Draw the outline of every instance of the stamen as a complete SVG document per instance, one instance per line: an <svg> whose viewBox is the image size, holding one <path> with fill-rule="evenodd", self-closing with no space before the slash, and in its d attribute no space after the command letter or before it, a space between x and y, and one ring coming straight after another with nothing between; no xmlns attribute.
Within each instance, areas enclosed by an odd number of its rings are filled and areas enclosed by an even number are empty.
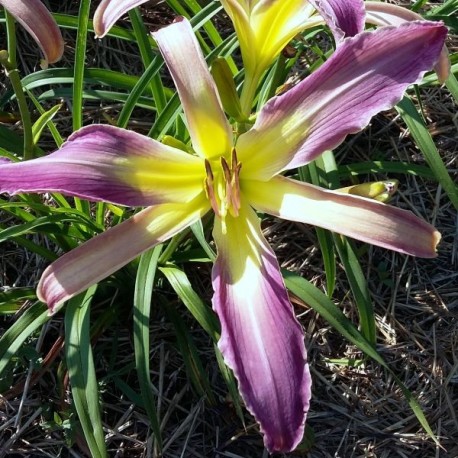
<svg viewBox="0 0 458 458"><path fill-rule="evenodd" d="M212 170L210 163L206 158L205 161L205 166L207 178L211 178L210 179L212 183L214 178Z"/></svg>
<svg viewBox="0 0 458 458"><path fill-rule="evenodd" d="M205 163L206 175L207 175L204 181L206 195L210 202L213 210L214 210L215 214L220 215L220 213L217 201L214 190L214 176L209 161L205 158Z"/></svg>
<svg viewBox="0 0 458 458"><path fill-rule="evenodd" d="M223 157L221 157L221 164L224 176L226 182L230 182L231 180L232 171L231 170L225 158Z"/></svg>
<svg viewBox="0 0 458 458"><path fill-rule="evenodd" d="M236 215L234 216L238 216L238 209L239 211L241 205L240 198L240 189L239 176L242 165L240 162L236 167L235 171L233 175L233 183L232 187L236 191L232 193L232 197L231 208L232 208L236 211Z"/></svg>
<svg viewBox="0 0 458 458"><path fill-rule="evenodd" d="M231 171L227 162L225 158L221 156L221 164L223 172L225 185L224 196L222 196L222 199L225 209L231 206L231 196L232 192L231 185ZM227 210L224 212L227 213Z"/></svg>
<svg viewBox="0 0 458 458"><path fill-rule="evenodd" d="M231 167L233 172L234 172L236 167L237 167L238 163L237 155L236 153L236 149L234 148L232 148L231 157Z"/></svg>
<svg viewBox="0 0 458 458"><path fill-rule="evenodd" d="M224 226L225 224L225 218L228 212L235 217L239 216L240 202L240 187L239 176L242 165L238 161L235 149L232 149L231 156L231 162L230 166L225 157L220 157L221 172L214 176L210 162L205 160L206 177L205 180L205 191L207 196L216 215L220 217Z"/></svg>
<svg viewBox="0 0 458 458"><path fill-rule="evenodd" d="M235 148L232 148L231 157L231 180L230 207L232 211L233 216L238 216L240 207L240 189L239 176L241 168L241 164L238 160Z"/></svg>

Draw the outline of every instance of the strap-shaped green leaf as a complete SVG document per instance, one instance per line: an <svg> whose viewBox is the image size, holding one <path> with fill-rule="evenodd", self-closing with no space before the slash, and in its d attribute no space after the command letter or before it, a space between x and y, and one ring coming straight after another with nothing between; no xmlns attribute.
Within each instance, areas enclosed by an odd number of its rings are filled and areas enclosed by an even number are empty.
<svg viewBox="0 0 458 458"><path fill-rule="evenodd" d="M219 338L220 328L216 316L208 305L203 302L194 290L185 273L181 270L175 267L161 267L160 270L165 276L179 297L194 317L202 327L212 338L216 343Z"/></svg>
<svg viewBox="0 0 458 458"><path fill-rule="evenodd" d="M158 260L162 250L162 244L142 254L138 268L135 286L133 320L133 331L134 345L136 368L142 397L147 415L151 423L152 430L157 443L159 453L162 449L162 442L159 417L156 408L156 402L153 393L153 388L150 377L149 351L150 347L149 330L149 323L151 304L151 299L157 267Z"/></svg>
<svg viewBox="0 0 458 458"><path fill-rule="evenodd" d="M40 302L36 302L19 317L16 322L7 329L0 339L0 375L2 374L12 358L27 339L41 326L50 319L46 305Z"/></svg>
<svg viewBox="0 0 458 458"><path fill-rule="evenodd" d="M98 285L94 285L85 292L71 299L68 303L65 313L65 355L74 403L83 431L84 435L93 458L102 458L107 457L107 453L102 425L99 401L99 393L90 340L90 304Z"/></svg>
<svg viewBox="0 0 458 458"><path fill-rule="evenodd" d="M360 332L356 327L332 301L316 287L306 280L293 273L283 270L283 274L287 288L295 295L306 304L311 307L323 317L333 328L367 355L373 359L392 374L393 378L403 393L408 403L421 425L431 438L438 444L438 441L433 432L419 404L410 391L402 382L380 355L375 348Z"/></svg>
<svg viewBox="0 0 458 458"><path fill-rule="evenodd" d="M407 125L416 144L424 155L427 162L438 181L441 185L456 209L458 209L458 187L451 178L442 160L431 136L423 120L412 101L406 96L398 104L396 108L404 121Z"/></svg>

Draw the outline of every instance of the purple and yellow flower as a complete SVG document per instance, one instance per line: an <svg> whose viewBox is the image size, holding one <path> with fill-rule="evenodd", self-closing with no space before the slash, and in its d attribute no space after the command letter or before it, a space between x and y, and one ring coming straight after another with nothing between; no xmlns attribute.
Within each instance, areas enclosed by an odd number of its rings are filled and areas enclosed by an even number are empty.
<svg viewBox="0 0 458 458"><path fill-rule="evenodd" d="M220 0L223 6L233 23L238 38L245 71L245 78L241 96L242 110L246 115L250 114L252 101L260 78L294 36L307 29L327 22L339 42L345 36L353 36L364 28L364 9L362 0L285 0L281 1L263 0Z"/></svg>
<svg viewBox="0 0 458 458"><path fill-rule="evenodd" d="M62 56L64 49L64 42L60 30L52 16L40 0L0 0L0 5L4 7L31 35L40 47L44 55L44 60L41 65L46 68L48 64L57 62Z"/></svg>
<svg viewBox="0 0 458 458"><path fill-rule="evenodd" d="M397 25L406 21L423 20L421 16L405 8L381 2L366 2L362 0L284 0L280 1L264 0L221 0L222 5L232 21L238 38L244 66L245 76L241 97L241 111L247 117L250 113L253 100L260 78L278 56L282 50L297 34L315 26L325 24L330 28L338 45L346 37L351 37L363 31L365 22L377 25ZM102 0L94 14L94 29L97 37L102 38L119 18L133 8L146 2L148 0ZM441 56L435 68L441 82L447 79L450 66L447 50L444 46Z"/></svg>
<svg viewBox="0 0 458 458"><path fill-rule="evenodd" d="M331 30L338 46L347 37L351 37L364 30L365 22L377 25L397 25L407 21L423 20L421 16L404 8L382 2L365 2L361 0L284 0L280 1L264 0L220 0L232 21L238 37L245 71L245 78L241 96L242 111L247 117L250 113L253 100L260 78L279 55L282 50L294 36L303 31L325 23ZM436 68L439 78L443 82L447 78L450 64L445 46Z"/></svg>
<svg viewBox="0 0 458 458"><path fill-rule="evenodd" d="M274 254L262 233L258 212L326 228L363 241L411 255L434 258L440 235L433 227L408 211L355 195L327 190L285 176L284 172L312 161L324 151L335 149L347 135L364 129L374 114L391 107L401 99L405 89L436 63L447 32L442 25L428 22L414 23L363 33L344 41L330 59L309 77L287 92L270 100L260 111L252 128L236 138L223 112L217 91L189 22L182 20L154 34L182 101L193 150L191 154L130 131L110 126L93 125L75 132L58 151L46 157L15 164L0 164L0 192L59 192L91 200L145 208L123 223L110 229L63 256L45 270L38 287L38 296L54 312L68 299L111 274L144 251L168 239L212 210L215 215L213 234L218 254L213 269L213 308L219 317L222 329L219 347L227 363L233 370L246 406L260 424L268 451L288 451L295 448L302 437L311 394L311 382L302 330L295 316Z"/></svg>

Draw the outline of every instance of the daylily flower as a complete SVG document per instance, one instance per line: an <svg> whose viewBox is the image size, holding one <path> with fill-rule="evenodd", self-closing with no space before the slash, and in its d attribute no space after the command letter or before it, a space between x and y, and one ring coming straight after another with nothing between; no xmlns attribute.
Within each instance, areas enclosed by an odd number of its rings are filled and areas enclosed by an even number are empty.
<svg viewBox="0 0 458 458"><path fill-rule="evenodd" d="M289 0L276 1L266 0L220 0L223 6L232 21L238 37L245 71L245 79L241 96L242 110L246 115L250 114L252 101L260 78L263 74L293 37L304 30L327 22L337 40L343 39L345 35L352 36L359 32L364 26L364 9L362 0Z"/></svg>
<svg viewBox="0 0 458 458"><path fill-rule="evenodd" d="M40 47L44 55L44 60L41 67L47 68L48 63L56 63L62 56L64 49L64 42L60 30L52 16L40 0L0 0L0 4L29 32Z"/></svg>
<svg viewBox="0 0 458 458"><path fill-rule="evenodd" d="M252 103L260 78L292 38L305 30L324 23L330 28L338 46L347 37L351 37L363 31L365 22L377 25L398 25L406 21L424 20L421 16L401 7L381 2L365 2L361 0L284 0L280 1L262 0L220 0L233 22L239 41L245 72L245 77L241 97L242 111L247 117L250 113ZM448 75L450 64L447 51L444 45L440 59L435 68L440 81L444 82Z"/></svg>
<svg viewBox="0 0 458 458"><path fill-rule="evenodd" d="M182 101L194 155L133 132L110 126L91 125L74 133L58 151L46 157L15 164L0 164L0 192L59 192L95 201L107 201L122 205L147 207L123 223L106 231L63 256L45 270L38 287L38 296L55 312L64 301L111 274L147 249L168 239L212 210L215 215L213 234L218 254L213 270L213 307L221 322L220 350L239 382L239 389L247 407L259 423L268 451L288 451L294 449L302 438L311 392L311 383L302 330L295 316L274 254L262 233L256 211L300 222L317 225L363 241L415 256L434 257L440 235L433 227L408 211L355 195L327 190L286 177L282 172L310 162L324 151L335 148L348 135L364 128L375 113L389 108L399 101L405 89L436 62L446 35L446 28L436 23L416 23L364 33L344 41L332 57L310 76L289 91L270 100L260 112L252 129L236 138L223 112L217 91L189 22L183 19L154 34Z"/></svg>
<svg viewBox="0 0 458 458"><path fill-rule="evenodd" d="M130 10L144 3L149 0L102 0L96 10L94 16L94 27L95 35L99 38L104 37L109 31L116 21Z"/></svg>

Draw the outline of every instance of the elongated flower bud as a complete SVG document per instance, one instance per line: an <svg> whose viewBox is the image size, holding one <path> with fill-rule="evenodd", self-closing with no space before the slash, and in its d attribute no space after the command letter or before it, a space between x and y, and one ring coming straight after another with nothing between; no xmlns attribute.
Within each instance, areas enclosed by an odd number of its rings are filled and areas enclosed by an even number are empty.
<svg viewBox="0 0 458 458"><path fill-rule="evenodd" d="M242 120L243 118L240 101L239 97L237 93L232 73L226 59L219 57L212 62L211 73L218 89L222 104L224 109L227 114L237 120Z"/></svg>
<svg viewBox="0 0 458 458"><path fill-rule="evenodd" d="M398 180L392 179L394 180L388 180L373 182L369 182L350 186L342 188L336 190L340 192L369 198L382 202L388 202L397 190L399 184Z"/></svg>

